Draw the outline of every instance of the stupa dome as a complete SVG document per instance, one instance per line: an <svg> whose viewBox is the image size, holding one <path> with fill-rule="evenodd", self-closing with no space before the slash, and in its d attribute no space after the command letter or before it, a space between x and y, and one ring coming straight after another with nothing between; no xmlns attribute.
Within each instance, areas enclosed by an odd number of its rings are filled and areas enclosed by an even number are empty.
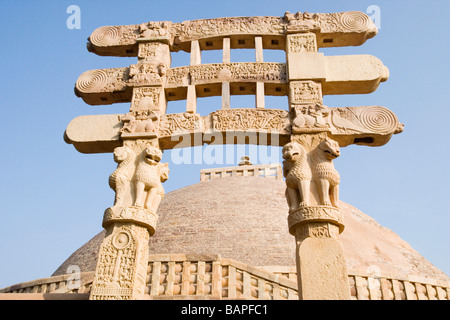
<svg viewBox="0 0 450 320"><path fill-rule="evenodd" d="M283 180L248 176L235 176L205 181L170 192L165 197L158 210L159 219L155 235L150 238L150 254L219 254L223 257L233 259L252 266L264 267L285 266L295 267L295 239L288 231L287 216L288 208L285 198L285 184ZM341 206L344 212L345 231L340 235L348 269L364 273L374 269L394 277L414 276L444 281L450 280L447 276L423 257L395 233L379 224L372 218L347 203L341 202ZM69 265L78 265L82 271L94 271L99 248L104 236L102 231L74 253L57 269L53 275L64 275Z"/></svg>
<svg viewBox="0 0 450 320"><path fill-rule="evenodd" d="M288 208L285 196L286 185L282 178L280 165L252 165L247 161L235 167L201 170L201 182L167 193L158 210L159 218L155 233L149 240L149 261L145 294L152 299L177 299L181 297L200 299L298 299L297 290L295 253L296 249L295 238L288 231ZM347 267L351 299L449 299L450 278L428 261L397 235L354 207L341 201L339 206L343 209L345 229L340 236ZM2 289L1 292L16 293L79 293L71 296L80 299L88 299L100 247L105 235L103 230L77 250L49 277L15 285ZM74 265L81 271L80 286L70 289L67 284L73 278L72 269Z"/></svg>

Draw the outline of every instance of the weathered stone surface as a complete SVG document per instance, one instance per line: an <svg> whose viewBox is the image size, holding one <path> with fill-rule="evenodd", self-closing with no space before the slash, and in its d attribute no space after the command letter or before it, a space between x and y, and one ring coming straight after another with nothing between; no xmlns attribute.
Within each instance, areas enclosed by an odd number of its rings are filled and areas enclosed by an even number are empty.
<svg viewBox="0 0 450 320"><path fill-rule="evenodd" d="M288 71L285 63L255 62L203 64L166 69L164 76L155 73L151 67L143 69L146 64L134 65L123 68L89 70L80 75L75 86L75 93L90 105L101 105L125 102L130 102L132 98L132 88L138 85L163 85L169 101L187 99L187 87L194 85L198 87L196 91L198 97L213 96L220 96L222 82L238 83L231 87L231 94L251 94L249 91L242 92L237 86L242 86L242 83L250 83L263 82L267 88L264 95L287 95L286 85L289 79L294 80L321 80L323 87L323 95L352 94L367 94L375 91L381 82L385 82L389 76L389 70L378 58L369 55L325 56L321 53L289 53L288 58ZM132 71L140 66L139 71ZM137 79L143 79L139 83Z"/></svg>
<svg viewBox="0 0 450 320"><path fill-rule="evenodd" d="M341 244L338 240L328 237L309 237L304 240L297 243L297 255L299 258L297 261L297 271L299 299L304 300L348 300L350 296L348 288L348 278L344 256Z"/></svg>
<svg viewBox="0 0 450 320"><path fill-rule="evenodd" d="M192 41L198 40L202 50L222 49L223 37L230 37L230 48L247 48L255 46L254 40L255 36L261 36L264 47L270 49L284 49L284 36L289 33L308 32L316 33L318 40L316 44L320 47L353 46L360 45L377 34L377 29L372 21L366 14L356 11L335 13L292 13L286 12L283 17L233 17L195 20L178 23L167 21L152 22L135 25L113 26L104 26L96 29L89 38L88 45L89 50L99 55L111 56L138 56L138 41L152 40L167 41L170 45L172 51L184 50L190 53Z"/></svg>
<svg viewBox="0 0 450 320"><path fill-rule="evenodd" d="M177 146L183 135L190 138L183 141L183 147L199 145L211 142L210 135L229 132L240 133L259 133L266 137L266 141L251 139L250 141L271 145L283 145L289 142L291 138L290 133L309 133L326 132L343 147L352 144L375 146L381 146L387 143L393 135L402 132L404 126L398 120L395 114L388 109L380 106L329 108L322 105L319 112L315 109L313 117L311 109L315 105L307 106L294 106L290 116L286 111L279 109L235 109L219 110L208 116L201 117L197 114L185 113L164 115L160 118L159 127L159 141L162 149L171 149ZM94 115L77 117L70 122L65 133L65 141L73 145L79 151L85 153L93 153L112 152L120 143L121 133L124 128L123 115L114 114L100 116ZM225 144L231 142L224 136L222 140ZM195 133L199 136L194 139L191 135ZM288 120L292 120L292 130ZM320 112L320 124L317 117ZM231 120L238 118L242 120Z"/></svg>
<svg viewBox="0 0 450 320"><path fill-rule="evenodd" d="M388 70L377 58L365 55L328 58L317 52L319 47L332 46L359 45L376 34L375 26L368 16L359 11L329 14L285 13L284 17L242 17L207 19L174 23L167 21L125 26L106 26L96 29L89 38L88 49L100 55L138 56L138 63L127 68L91 70L81 75L75 86L75 93L89 104L104 104L131 101L129 112L115 119L111 115L97 128L99 118L75 119L66 131L65 140L84 153L105 152L114 146L114 159L119 165L108 181L116 194L114 206L106 210L103 223L107 234L101 245L90 299L138 299L143 298L149 236L155 232L156 212L164 195L161 183L167 179L168 171L164 174L159 167L163 149L201 145L205 143L234 144L283 145L283 173L286 178L286 196L289 208L289 232L295 235L299 298L307 299L349 299L346 264L339 237L344 227L339 202L339 175L331 161L340 155L340 147L355 144L377 146L385 144L393 134L404 130L395 115L384 107L344 108L333 110L323 105L323 94L370 93L377 89L380 82L388 80ZM222 108L203 118L197 113L197 97L222 95ZM255 48L256 63L230 63L230 48ZM230 94L255 94L255 109L230 109ZM289 111L265 109L264 95L288 95ZM190 66L170 69L170 51L186 50L190 52ZM270 49L281 49L286 51L286 64L262 62L264 46ZM201 50L223 49L223 64L201 64ZM186 113L167 114L167 101L186 99ZM219 240L224 224L235 224L239 217L232 217L231 221L216 219L208 228ZM245 223L257 237L262 217L261 213ZM182 243L188 239L183 221L173 221L183 236L177 242ZM198 214L187 220L191 226L199 218ZM155 214L154 219L147 219L148 214ZM89 138L89 127L95 136ZM86 131L77 136L81 127ZM177 211L184 208L180 202ZM257 247L265 244L258 240Z"/></svg>

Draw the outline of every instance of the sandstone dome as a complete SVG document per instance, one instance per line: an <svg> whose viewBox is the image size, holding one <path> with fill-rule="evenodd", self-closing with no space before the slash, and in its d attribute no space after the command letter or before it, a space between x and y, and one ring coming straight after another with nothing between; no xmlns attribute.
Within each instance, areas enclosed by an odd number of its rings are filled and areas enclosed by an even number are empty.
<svg viewBox="0 0 450 320"><path fill-rule="evenodd" d="M155 234L150 239L150 254L216 254L242 262L251 266L265 267L286 266L295 267L295 238L288 233L287 220L288 207L285 198L285 183L281 180L257 177L227 177L205 181L167 193L158 210L159 219ZM378 224L375 220L348 204L341 202L344 215L345 231L340 235L348 269L366 273L374 269L381 273L401 279L416 277L449 283L448 276L429 262L396 234L390 230ZM83 272L94 271L100 245L106 232L102 231L75 252L54 272L53 276L65 274L69 265L78 265Z"/></svg>

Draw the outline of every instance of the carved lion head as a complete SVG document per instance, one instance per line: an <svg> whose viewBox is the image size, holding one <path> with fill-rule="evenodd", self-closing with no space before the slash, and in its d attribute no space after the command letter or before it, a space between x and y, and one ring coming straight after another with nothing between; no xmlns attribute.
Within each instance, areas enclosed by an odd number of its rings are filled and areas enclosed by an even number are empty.
<svg viewBox="0 0 450 320"><path fill-rule="evenodd" d="M159 162L162 158L162 151L157 148L153 147L147 147L143 152L143 154L145 161L151 164L155 165L159 163Z"/></svg>
<svg viewBox="0 0 450 320"><path fill-rule="evenodd" d="M116 162L119 163L123 161L127 158L131 151L130 149L124 146L122 146L114 149L114 154L113 154L115 163Z"/></svg>
<svg viewBox="0 0 450 320"><path fill-rule="evenodd" d="M325 155L329 160L332 160L340 156L340 148L338 142L329 138L326 138L320 143L318 147Z"/></svg>
<svg viewBox="0 0 450 320"><path fill-rule="evenodd" d="M301 154L305 152L304 148L298 143L296 142L292 142L288 143L283 147L282 152L283 159L288 160L295 161Z"/></svg>

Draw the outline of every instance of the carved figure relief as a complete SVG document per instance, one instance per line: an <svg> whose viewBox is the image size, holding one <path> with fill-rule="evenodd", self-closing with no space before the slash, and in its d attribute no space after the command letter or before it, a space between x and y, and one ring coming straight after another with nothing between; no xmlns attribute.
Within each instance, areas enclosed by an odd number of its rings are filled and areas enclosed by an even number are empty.
<svg viewBox="0 0 450 320"><path fill-rule="evenodd" d="M161 116L160 129L160 136L168 136L179 133L188 132L201 131L203 128L203 122L199 114L194 114L185 112L187 113L170 114L166 114Z"/></svg>
<svg viewBox="0 0 450 320"><path fill-rule="evenodd" d="M166 36L168 35L167 27L171 24L170 22L166 22L162 21L164 22L153 22L143 23L139 25L139 29L140 35L143 38L153 38L157 37Z"/></svg>
<svg viewBox="0 0 450 320"><path fill-rule="evenodd" d="M290 104L301 104L322 103L322 95L321 84L313 81L292 81L290 84Z"/></svg>
<svg viewBox="0 0 450 320"><path fill-rule="evenodd" d="M189 67L189 72L193 83L202 83L222 80L233 81L257 80L262 81L267 81L282 82L286 81L286 68L285 64L279 63L258 63L249 62L245 63L212 64L207 64Z"/></svg>
<svg viewBox="0 0 450 320"><path fill-rule="evenodd" d="M173 23L169 21L152 22L134 25L114 26L106 26L96 29L89 38L90 44L100 47L124 45L134 45L137 39L144 38L167 37L175 46L181 42L186 42L207 37L217 37L236 34L246 34L279 35L288 32L298 32L319 31L323 34L328 33L356 32L361 33L376 33L376 29L374 24L367 15L361 12L352 11L337 13L316 13L300 12L294 13L286 12L283 17L276 16L234 17L195 20L178 23Z"/></svg>
<svg viewBox="0 0 450 320"><path fill-rule="evenodd" d="M124 146L118 147L114 150L114 161L118 163L117 169L110 175L109 180L109 184L111 188L115 191L115 196L114 207L118 206L122 206L125 194L127 187L133 176L134 172L135 166L134 167L135 156L134 152L130 149Z"/></svg>
<svg viewBox="0 0 450 320"><path fill-rule="evenodd" d="M166 68L163 63L157 65L149 63L140 63L142 64L131 65L129 71L129 78L128 82L133 85L137 86L138 85L162 85L164 82L164 78L163 78L166 73Z"/></svg>
<svg viewBox="0 0 450 320"><path fill-rule="evenodd" d="M137 226L133 226L122 224L115 228L113 232L106 237L101 246L93 284L90 297L91 300L119 300L142 299L144 292L144 284L141 280L142 269L146 270L148 262L148 250L145 245L149 239L149 235L144 227Z"/></svg>
<svg viewBox="0 0 450 320"><path fill-rule="evenodd" d="M121 130L122 136L126 135L128 133L153 133L157 134L158 125L159 121L159 117L154 111L146 110L137 110L139 111L130 112L122 116L120 119L123 123L123 126Z"/></svg>
<svg viewBox="0 0 450 320"><path fill-rule="evenodd" d="M284 31L282 26L280 23L280 17L226 17L228 18L206 19L189 21L173 24L177 34L179 35L181 42L190 39L204 38L206 36L234 34L268 33L275 34L280 34Z"/></svg>
<svg viewBox="0 0 450 320"><path fill-rule="evenodd" d="M160 204L156 198L161 192L161 180L167 180L168 176L168 171L160 170L162 165L158 164L162 158L162 153L159 149L152 147L146 147L140 155L138 161L135 174L133 178L135 189L135 197L136 197L134 205L143 208L156 211L157 208L152 207L152 203Z"/></svg>
<svg viewBox="0 0 450 320"><path fill-rule="evenodd" d="M289 131L289 125L288 112L276 109L266 109L262 110L254 109L224 109L212 113L213 129L221 131L232 130L230 131L264 130L268 132L276 132Z"/></svg>
<svg viewBox="0 0 450 320"><path fill-rule="evenodd" d="M123 209L134 206L150 210L155 213L160 203L164 196L164 189L162 185L169 177L169 172L168 163L161 163L162 155L162 150L147 144L141 147L133 148L126 146L117 147L114 151L114 159L118 164L117 169L109 176L109 185L115 192L115 199L113 209L109 214L121 216L127 213ZM138 152L135 150L143 150Z"/></svg>
<svg viewBox="0 0 450 320"><path fill-rule="evenodd" d="M293 35L289 35L288 38L288 52L294 53L313 52L317 52L317 47L316 38L315 34L297 34Z"/></svg>
<svg viewBox="0 0 450 320"><path fill-rule="evenodd" d="M316 29L319 29L320 25L319 21L321 17L317 14L313 14L306 12L303 13L299 12L293 14L288 11L286 11L283 18L287 23L286 27L288 31L308 31Z"/></svg>
<svg viewBox="0 0 450 320"><path fill-rule="evenodd" d="M310 184L312 176L311 170L308 164L307 154L305 149L298 142L290 142L284 146L282 150L283 162L283 174L286 179L286 197L290 211L296 210L299 207L309 206L309 196Z"/></svg>
<svg viewBox="0 0 450 320"><path fill-rule="evenodd" d="M338 207L340 175L335 169L332 160L333 160L340 156L340 148L338 143L332 139L326 138L310 153L310 161L312 168L313 179L315 181L321 205Z"/></svg>
<svg viewBox="0 0 450 320"><path fill-rule="evenodd" d="M157 56L158 51L160 44L156 42L144 42L146 43L141 43L139 44L138 57L139 59L154 60Z"/></svg>
<svg viewBox="0 0 450 320"><path fill-rule="evenodd" d="M160 96L163 89L160 87L141 87L137 88L134 88L133 93L133 99L132 99L130 111L145 110L150 110L159 111Z"/></svg>
<svg viewBox="0 0 450 320"><path fill-rule="evenodd" d="M297 141L293 141L285 145L282 150L283 160L283 173L286 179L286 197L291 213L299 208L311 206L313 202L311 197L314 193L314 198L319 206L332 206L338 208L340 175L335 169L332 161L340 155L340 148L337 142L327 137L321 139L320 142L315 142L319 137L310 137L312 145L303 145Z"/></svg>
<svg viewBox="0 0 450 320"><path fill-rule="evenodd" d="M330 113L329 108L321 104L315 104L313 105L296 105L293 110L295 115L292 121L292 130L294 133L317 132L324 131L328 131L330 127L328 118Z"/></svg>

